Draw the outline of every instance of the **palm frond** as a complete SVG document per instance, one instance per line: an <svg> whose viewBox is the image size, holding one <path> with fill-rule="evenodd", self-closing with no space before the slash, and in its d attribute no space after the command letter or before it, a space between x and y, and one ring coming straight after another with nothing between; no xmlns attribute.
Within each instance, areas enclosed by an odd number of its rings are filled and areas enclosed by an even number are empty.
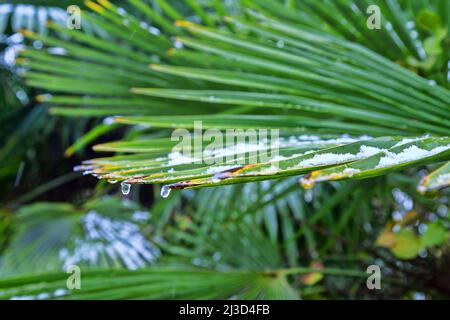
<svg viewBox="0 0 450 320"><path fill-rule="evenodd" d="M448 160L448 139L450 91L391 60L412 58L422 62L431 57L423 50L425 38L443 28L444 20L429 27L423 17L423 10L418 13L402 2L388 0L377 3L382 8L385 28L379 33L369 33L363 22L365 1L343 1L321 4L308 0L302 2L313 18L302 20L302 15L295 17L278 1L244 1L240 13L225 17L226 26L209 19L202 7L189 1L185 3L203 20L205 26L187 21L177 21L175 27L171 20L181 15L164 1L162 14L142 1L134 0L128 3L164 32L157 32L144 26L131 15L106 1L87 3L96 14L86 14L86 20L108 31L121 45L71 30L59 30L77 42L70 43L46 36L25 32L27 36L49 45L63 47L67 53L60 57L31 50L24 51L24 64L30 68L26 76L29 85L64 94L59 96L41 96L39 100L62 107L53 108L53 113L68 115L123 115L115 120L120 123L168 128L181 125L188 126L191 119L202 119L207 127L229 128L235 120L238 128L278 127L290 132L312 134L366 134L382 138L346 145L342 143L330 150L302 149L288 143L280 151L282 158L279 169L273 169L272 163L258 163L247 167L225 162L221 167L192 165L186 162L171 166L168 144L163 148L151 149L152 142L117 143L109 146L128 146L121 151L141 152L152 150L144 162L135 162L143 155L87 161L80 169L107 179L131 183L167 183L169 188L190 188L262 180L309 173L328 166L344 165L327 169L332 178L368 178L411 166ZM351 159L332 161L315 165L294 167L310 158L346 154L349 149ZM415 27L406 26L414 13L420 14L421 38L412 37ZM419 137L424 134L434 135L400 146L398 137ZM369 39L382 39L390 44L384 52ZM379 149L375 153L359 157L366 144ZM424 9L436 11L435 3L429 3ZM396 158L390 165L380 163L388 158ZM238 159L249 160L245 155L234 153ZM169 38L173 35L178 36L174 45ZM110 65L118 70L113 78ZM409 157L414 150L421 152L414 157ZM438 46L444 46L443 38L439 38ZM436 54L441 60L445 49ZM339 13L336 17L328 14L335 11ZM171 117L166 115L170 105ZM355 161L356 167L347 166ZM391 141L390 146L381 141Z"/></svg>
<svg viewBox="0 0 450 320"><path fill-rule="evenodd" d="M84 118L76 122L83 125L95 117L88 132L67 149L66 155L71 155L105 134L117 131L123 139L95 145L94 151L116 155L87 160L75 170L104 179L97 186L95 198L116 188L128 195L132 184L162 184L161 193L165 198L172 189L192 189L155 202L150 215L133 202L106 197L76 205L61 203L37 203L19 208L16 215L0 209L0 274L8 276L0 281L0 299L306 299L309 294L323 293L328 297L365 297L366 265L374 261L383 268L383 286L394 288L396 298L430 286L439 293L449 291L440 281L447 271L443 254L448 248L448 213L445 196L435 201L425 197L448 186L450 151L448 69L448 2L440 1L377 0L293 1L276 0L206 1L129 0L125 1L86 1L82 14L85 31L69 30L57 23L48 23L49 33L33 29L21 32L37 46L23 49L17 62L27 83L37 92L39 105L0 151L1 173L15 174L16 169L3 165L21 141L44 122L54 127L57 117L47 117L47 107L55 115ZM212 150L188 156L175 140L168 138L174 128L195 129L199 120L203 129L279 130L278 153L269 160L259 158L258 152L271 152L271 139L256 143L247 140L244 133ZM65 267L75 264L81 267L81 290L67 290ZM382 9L382 29L368 30L366 8L373 3ZM51 181L16 199L15 204L27 202L73 173ZM147 186L136 186L131 198L140 199L143 193L154 202ZM202 138L194 135L189 147L195 151ZM425 254L437 263L423 264ZM437 169L426 176L424 167ZM35 270L52 272L37 275Z"/></svg>
<svg viewBox="0 0 450 320"><path fill-rule="evenodd" d="M287 283L285 277L281 274L266 272L218 272L192 269L182 270L163 268L132 271L109 270L103 271L88 271L82 273L82 286L80 290L70 291L66 289L67 273L56 273L17 278L13 278L0 280L0 299L7 299L222 299L229 298L252 299L298 299L298 295Z"/></svg>
<svg viewBox="0 0 450 320"><path fill-rule="evenodd" d="M13 235L3 253L0 262L2 276L21 273L29 273L34 270L58 271L74 264L80 265L84 268L124 268L135 269L155 262L160 250L143 235L139 225L149 217L149 213L141 210L136 204L131 203L127 204L112 198L106 198L86 203L81 210L67 203L35 203L21 208L12 221Z"/></svg>

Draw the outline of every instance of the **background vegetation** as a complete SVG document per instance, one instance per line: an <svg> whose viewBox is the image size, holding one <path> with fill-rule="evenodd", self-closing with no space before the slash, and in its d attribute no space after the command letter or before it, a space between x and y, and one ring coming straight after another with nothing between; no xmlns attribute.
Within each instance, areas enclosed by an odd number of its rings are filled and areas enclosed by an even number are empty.
<svg viewBox="0 0 450 320"><path fill-rule="evenodd" d="M347 0L317 1L245 0L237 1L145 0L99 1L11 1L0 5L1 58L0 115L0 299L123 299L128 298L187 299L239 298L244 299L398 299L448 298L450 294L448 188L450 181L450 136L449 46L448 27L450 4L447 0ZM223 172L224 167L176 162L169 137L174 127L192 128L195 120L202 120L204 128L279 129L282 137L280 168L273 169L270 162ZM82 30L71 30L66 27L66 6L73 3L82 7ZM66 267L76 264L82 268L82 290L66 289ZM377 263L382 269L382 290L368 290L366 267ZM382 29L368 30L366 8L373 3L382 9ZM235 157L248 160L249 155L236 152Z"/></svg>

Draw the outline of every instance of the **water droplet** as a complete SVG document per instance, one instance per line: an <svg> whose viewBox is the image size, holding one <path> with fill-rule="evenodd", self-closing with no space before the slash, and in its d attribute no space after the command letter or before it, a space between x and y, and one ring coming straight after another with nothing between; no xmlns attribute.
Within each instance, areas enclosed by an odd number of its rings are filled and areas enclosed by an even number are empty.
<svg viewBox="0 0 450 320"><path fill-rule="evenodd" d="M414 21L407 21L406 23L406 27L409 29L413 29L415 26L415 25Z"/></svg>
<svg viewBox="0 0 450 320"><path fill-rule="evenodd" d="M284 48L285 44L283 40L279 40L278 42L277 40L276 46L279 48Z"/></svg>
<svg viewBox="0 0 450 320"><path fill-rule="evenodd" d="M152 26L151 25L148 29L150 33L151 33L156 36L158 36L162 33L161 32L158 28Z"/></svg>
<svg viewBox="0 0 450 320"><path fill-rule="evenodd" d="M106 125L111 125L115 124L115 117L113 116L109 116L105 118L104 117L103 124Z"/></svg>
<svg viewBox="0 0 450 320"><path fill-rule="evenodd" d="M43 43L41 41L37 40L33 42L33 46L35 49L39 49L38 50L43 48Z"/></svg>
<svg viewBox="0 0 450 320"><path fill-rule="evenodd" d="M174 42L174 48L178 49L182 49L184 45L183 44L181 41L177 40Z"/></svg>
<svg viewBox="0 0 450 320"><path fill-rule="evenodd" d="M304 200L309 203L313 201L314 194L312 190L308 189L307 189L304 194Z"/></svg>
<svg viewBox="0 0 450 320"><path fill-rule="evenodd" d="M122 182L121 185L121 191L123 195L128 195L130 192L131 188L131 184L124 182Z"/></svg>
<svg viewBox="0 0 450 320"><path fill-rule="evenodd" d="M166 198L170 195L171 189L169 186L162 186L161 191L161 197Z"/></svg>

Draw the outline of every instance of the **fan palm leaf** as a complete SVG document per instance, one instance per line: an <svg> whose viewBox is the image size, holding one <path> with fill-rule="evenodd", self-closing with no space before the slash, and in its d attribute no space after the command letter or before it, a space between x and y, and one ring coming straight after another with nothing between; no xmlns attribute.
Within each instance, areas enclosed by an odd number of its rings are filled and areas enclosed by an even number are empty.
<svg viewBox="0 0 450 320"><path fill-rule="evenodd" d="M39 100L63 107L53 108L53 113L68 115L122 115L114 120L120 123L167 128L183 125L188 127L190 119L202 119L205 128L233 126L233 116L237 115L235 128L286 128L282 135L288 141L301 132L309 134L366 134L377 138L353 139L353 144L337 143L334 149L300 148L298 144L287 142L280 150L283 159L275 170L272 163L256 161L245 154L233 154L249 166L238 166L235 162L201 166L189 162L173 165L167 160L171 155L166 146L157 149L138 165L133 165L134 156L88 161L78 168L113 182L122 181L125 185L133 183L167 183L169 188L201 187L269 179L312 172L309 177L317 177L324 172L319 180L304 179L306 186L318 181L346 178L368 178L411 166L449 160L449 142L446 137L450 123L449 112L450 93L445 87L428 80L388 59L406 59L411 56L419 62L431 58L420 39L414 39L406 25L414 10L401 2L386 0L379 3L389 28L368 38L364 36L369 32L362 24L365 1L340 1L321 4L311 1L302 2L314 14L312 19L293 18L278 1L244 1L240 13L225 17L226 29L220 26L221 21L208 19L203 7L190 1L186 2L206 26L178 20L175 27L170 20L182 16L171 6L163 1L163 15L142 1L134 0L128 3L142 13L163 32L153 29L107 1L86 2L96 15L84 14L88 21L103 28L124 44L118 45L75 31L58 29L77 42L73 43L27 32L27 36L49 45L64 47L66 56L56 57L31 50L24 51L25 63L31 69L26 76L29 85L69 95L44 95ZM128 146L122 150L133 153L147 151L143 137L137 141L119 143L108 146L111 151L120 151L115 146ZM446 19L437 20L430 30L422 30L422 35L432 35L442 29ZM370 45L370 38L388 40L388 52ZM302 166L309 160L327 156L328 160L318 165ZM183 49L171 49L170 35L177 35L175 46L184 45ZM363 147L377 148L377 152L359 156ZM401 137L416 137L416 141L401 143ZM430 2L426 10L436 10L438 4ZM339 16L329 15L331 7L339 12ZM108 65L117 68L113 78ZM359 13L350 19L349 9ZM338 160L347 153L351 155L344 161ZM166 117L168 109L177 116ZM320 166L333 167L322 171ZM444 50L437 54L442 59ZM383 141L393 142L386 146ZM348 166L355 161L355 167Z"/></svg>

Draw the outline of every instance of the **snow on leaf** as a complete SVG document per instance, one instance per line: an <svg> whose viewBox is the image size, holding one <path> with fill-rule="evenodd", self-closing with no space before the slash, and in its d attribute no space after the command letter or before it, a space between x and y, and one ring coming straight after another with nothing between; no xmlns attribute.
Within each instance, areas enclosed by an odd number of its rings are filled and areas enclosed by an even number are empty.
<svg viewBox="0 0 450 320"><path fill-rule="evenodd" d="M366 158L378 153L385 151L379 148L363 145L360 148L359 152L355 154L351 153L336 154L334 153L323 153L314 155L312 158L301 161L298 165L300 167L314 166L341 163Z"/></svg>
<svg viewBox="0 0 450 320"><path fill-rule="evenodd" d="M433 150L428 150L420 148L414 145L407 148L398 153L390 152L386 152L384 157L380 158L379 164L374 168L382 168L395 165L406 162L417 160L417 159L429 157L440 153L450 149L450 144L445 146L441 146L431 149Z"/></svg>

